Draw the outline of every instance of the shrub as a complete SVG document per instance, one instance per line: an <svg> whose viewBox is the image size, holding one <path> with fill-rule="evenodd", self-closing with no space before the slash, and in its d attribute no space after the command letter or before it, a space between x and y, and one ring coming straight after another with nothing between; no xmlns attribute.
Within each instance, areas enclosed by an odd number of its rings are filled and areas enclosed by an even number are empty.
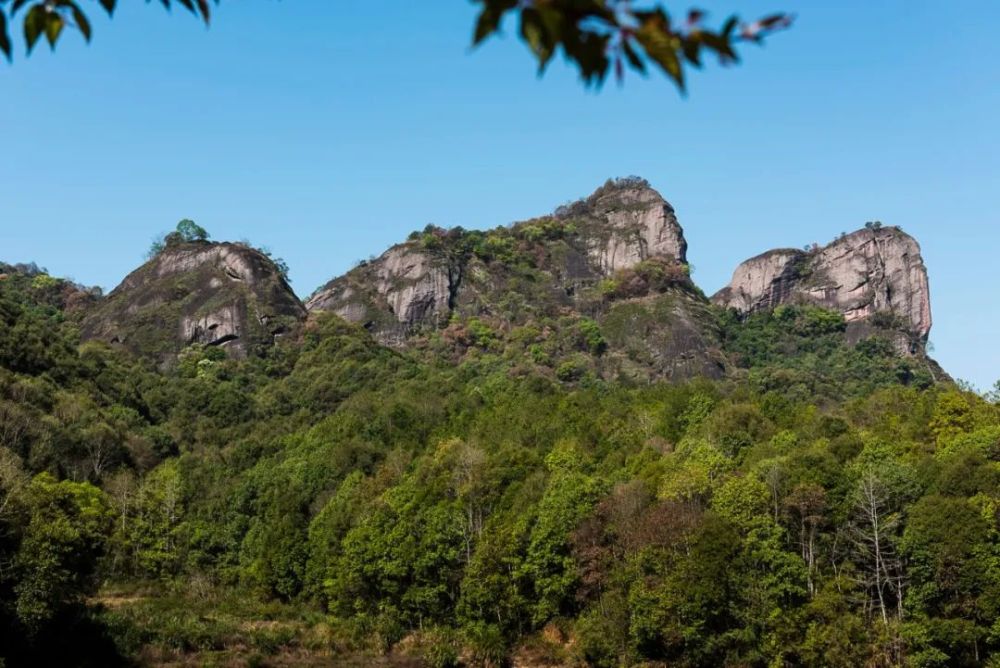
<svg viewBox="0 0 1000 668"><path fill-rule="evenodd" d="M449 629L438 628L432 630L425 634L423 641L422 657L428 668L456 668L459 664L459 652L454 632Z"/></svg>
<svg viewBox="0 0 1000 668"><path fill-rule="evenodd" d="M566 382L573 382L581 379L586 373L588 369L588 362L580 356L573 356L560 364L556 370L556 375L559 380Z"/></svg>
<svg viewBox="0 0 1000 668"><path fill-rule="evenodd" d="M500 629L496 626L481 622L477 622L467 628L465 633L470 654L471 665L481 668L499 668L507 664L507 644Z"/></svg>
<svg viewBox="0 0 1000 668"><path fill-rule="evenodd" d="M591 353L595 355L600 355L607 349L607 343L597 323L589 318L582 318L579 323L578 328L587 349Z"/></svg>

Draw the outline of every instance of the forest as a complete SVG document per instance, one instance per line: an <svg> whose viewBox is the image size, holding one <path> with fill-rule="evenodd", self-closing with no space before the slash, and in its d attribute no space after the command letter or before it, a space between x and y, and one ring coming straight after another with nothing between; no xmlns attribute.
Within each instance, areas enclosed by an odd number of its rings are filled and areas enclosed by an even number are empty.
<svg viewBox="0 0 1000 668"><path fill-rule="evenodd" d="M0 285L0 666L221 665L578 666L1000 666L1000 401L948 379L919 358L902 356L878 336L848 344L842 315L812 306L787 305L744 318L713 308L714 325L737 368L723 378L643 382L602 376L570 360L602 354L603 333L593 322L542 320L500 333L472 318L430 334L425 344L400 351L381 346L362 328L330 314L313 315L295 335L245 359L229 359L218 347L191 345L168 367L80 335L79 314L94 297L34 267L4 267ZM557 331L550 349L536 342L542 329Z"/></svg>

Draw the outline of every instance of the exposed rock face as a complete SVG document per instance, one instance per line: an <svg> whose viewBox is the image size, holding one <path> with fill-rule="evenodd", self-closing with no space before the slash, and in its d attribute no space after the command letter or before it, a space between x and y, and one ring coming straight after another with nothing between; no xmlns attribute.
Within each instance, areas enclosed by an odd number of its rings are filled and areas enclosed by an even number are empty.
<svg viewBox="0 0 1000 668"><path fill-rule="evenodd" d="M469 281L463 287L463 278L475 268L481 275L486 268L474 258L454 258L422 248L417 243L409 242L391 248L379 258L333 280L318 290L306 303L308 311L331 311L350 321L365 324L385 343L401 344L408 334L424 325L437 326L447 323L450 314L458 305L471 302ZM608 182L589 197L558 209L552 219L571 223L578 232L547 268L564 287L572 290L579 284L593 281L651 258L662 258L685 264L687 245L673 209L649 184L640 179L631 178ZM527 221L524 225L532 225L538 221Z"/></svg>
<svg viewBox="0 0 1000 668"><path fill-rule="evenodd" d="M554 214L483 233L451 232L434 228L333 280L318 290L305 304L310 312L328 311L366 327L382 343L398 347L448 325L452 318L484 318L503 328L529 325L547 331L543 322L584 316L608 323L610 350L602 359L603 372L615 376L677 378L724 373L717 349L717 337L706 299L694 289L683 270L687 246L672 207L643 180L632 178L609 181L589 197L558 209ZM615 303L632 305L626 309L610 308L598 288L600 282L655 258L659 267L677 268L678 282L668 291L632 295Z"/></svg>
<svg viewBox="0 0 1000 668"><path fill-rule="evenodd" d="M743 313L772 308L780 304L805 302L840 311L848 323L869 323L877 317L901 328L920 346L925 343L932 324L927 273L916 241L897 227L863 228L811 253L794 250L770 251L746 261L737 268L729 285L713 296L712 301L722 306L734 308Z"/></svg>
<svg viewBox="0 0 1000 668"><path fill-rule="evenodd" d="M651 257L669 257L680 263L686 263L687 244L673 209L656 190L643 180L631 178L608 182L586 199L557 210L558 217L582 220L587 242L588 255L601 272L608 275L617 270L629 268Z"/></svg>
<svg viewBox="0 0 1000 668"><path fill-rule="evenodd" d="M738 266L729 285L721 290L712 297L712 301L722 306L734 308L742 313L747 313L771 308L791 300L793 290L799 277L797 271L807 256L805 252L792 249L778 249L767 252L745 261Z"/></svg>
<svg viewBox="0 0 1000 668"><path fill-rule="evenodd" d="M85 317L82 331L84 338L99 339L121 345L135 352L166 359L189 344L224 346L229 355L243 357L257 346L268 344L306 317L305 310L272 261L260 252L241 244L200 242L169 247L131 274Z"/></svg>
<svg viewBox="0 0 1000 668"><path fill-rule="evenodd" d="M309 311L332 311L349 321L365 323L380 321L382 337L386 342L398 341L408 330L424 324L436 325L447 321L453 289L452 281L446 261L412 244L402 244L390 249L374 262L366 264L346 275L333 280L309 299L306 306Z"/></svg>

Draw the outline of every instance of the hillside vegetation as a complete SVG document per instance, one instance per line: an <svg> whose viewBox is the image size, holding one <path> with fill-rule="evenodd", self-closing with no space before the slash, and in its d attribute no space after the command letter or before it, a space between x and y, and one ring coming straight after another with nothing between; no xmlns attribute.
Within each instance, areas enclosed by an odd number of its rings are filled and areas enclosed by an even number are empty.
<svg viewBox="0 0 1000 668"><path fill-rule="evenodd" d="M383 346L363 327L322 311L244 359L202 342L185 346L171 364L100 341L80 341L80 326L96 297L44 273L5 266L0 282L0 656L6 665L326 665L863 666L978 666L1000 662L1000 405L955 385L924 355L901 355L890 335L850 339L843 315L807 304L786 304L745 317L706 302L684 275L668 275L653 262L595 286L593 315L544 311L519 322L461 311L397 350ZM675 299L690 299L724 372L667 381L628 371L627 361L646 366L639 342L656 336Z"/></svg>
<svg viewBox="0 0 1000 668"><path fill-rule="evenodd" d="M77 665L719 666L997 666L1000 651L1000 404L955 384L922 350L930 324L925 274L916 242L899 230L863 230L801 256L824 268L815 280L834 286L818 301L792 285L789 271L767 254L746 262L768 280L743 282L741 269L725 298L753 302L743 313L709 301L691 281L683 235L671 208L645 181L626 178L548 217L486 232L429 228L318 290L305 309L285 281L286 266L246 244L216 244L191 220L182 223L107 299L30 265L0 266L0 666ZM893 264L870 284L853 268ZM848 300L835 291L862 280Z"/></svg>

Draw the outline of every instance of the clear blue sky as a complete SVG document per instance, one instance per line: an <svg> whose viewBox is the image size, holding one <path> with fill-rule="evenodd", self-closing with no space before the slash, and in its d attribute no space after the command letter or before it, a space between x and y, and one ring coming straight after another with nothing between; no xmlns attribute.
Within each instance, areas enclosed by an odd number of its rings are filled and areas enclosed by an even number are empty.
<svg viewBox="0 0 1000 668"><path fill-rule="evenodd" d="M169 15L155 5L126 0L112 22L95 15L95 41L89 48L70 33L53 56L45 48L0 70L0 259L37 262L53 273L110 289L140 262L152 236L190 216L220 239L251 239L288 260L300 296L429 222L482 229L547 212L557 205L587 194L610 175L645 175L674 205L686 231L697 282L709 293L725 284L737 262L771 247L823 243L872 219L901 226L921 242L931 278L935 355L951 373L986 388L1000 377L1000 310L996 303L1000 218L1000 26L995 1L793 2L789 0L701 2L718 22L732 9L750 17L781 8L799 14L794 30L775 36L764 49L747 48L742 66L694 74L686 100L660 75L587 92L560 61L540 80L514 32L471 53L468 47L474 8L466 1L224 0L208 30L182 10Z"/></svg>

